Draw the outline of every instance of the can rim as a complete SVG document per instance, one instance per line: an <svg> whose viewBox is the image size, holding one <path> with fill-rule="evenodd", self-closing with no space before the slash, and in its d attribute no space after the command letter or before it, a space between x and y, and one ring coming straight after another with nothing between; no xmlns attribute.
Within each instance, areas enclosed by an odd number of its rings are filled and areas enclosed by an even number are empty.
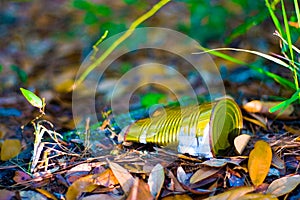
<svg viewBox="0 0 300 200"><path fill-rule="evenodd" d="M216 150L215 140L220 138L221 134L224 134L223 130L224 126L225 123L229 123L224 120L223 126L221 131L217 133L214 133L215 129L214 125L216 122L216 120L220 119L220 116L223 116L223 120L229 113L227 109L230 108L227 106L231 106L234 110L235 117L232 119L238 119L236 120L232 120L233 125L235 129L240 129L243 127L243 123L242 114L240 109L238 105L232 98L228 97L224 97L218 101L217 102L212 108L212 112L210 117L209 126L209 132L208 130L209 136L209 143L210 147L213 157L217 157L219 149ZM227 140L230 132L230 131L226 132L226 138ZM223 110L221 114L218 114L220 109ZM240 134L238 130L237 135ZM215 135L215 134L217 134L217 139ZM226 143L229 143L228 139ZM235 131L234 130L230 130L233 131Z"/></svg>

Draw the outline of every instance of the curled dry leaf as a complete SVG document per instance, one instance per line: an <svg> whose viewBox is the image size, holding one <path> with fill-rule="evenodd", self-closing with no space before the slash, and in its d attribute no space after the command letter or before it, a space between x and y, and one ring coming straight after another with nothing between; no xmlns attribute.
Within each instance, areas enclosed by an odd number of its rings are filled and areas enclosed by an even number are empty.
<svg viewBox="0 0 300 200"><path fill-rule="evenodd" d="M112 171L114 175L120 184L122 188L126 195L128 195L131 188L133 186L134 180L133 176L124 168L118 164L110 161L108 161L110 168Z"/></svg>
<svg viewBox="0 0 300 200"><path fill-rule="evenodd" d="M190 179L190 183L193 184L201 181L217 173L220 169L216 168L206 167L202 167L204 168L201 168L194 173Z"/></svg>
<svg viewBox="0 0 300 200"><path fill-rule="evenodd" d="M242 134L238 136L234 139L234 145L237 153L240 155L242 154L249 141L251 137L250 135L246 134Z"/></svg>
<svg viewBox="0 0 300 200"><path fill-rule="evenodd" d="M6 161L12 158L13 158L19 154L21 150L21 142L19 140L15 139L8 139L4 141L1 148L1 159L2 161Z"/></svg>
<svg viewBox="0 0 300 200"><path fill-rule="evenodd" d="M165 178L164 170L162 166L163 165L157 164L152 170L149 176L148 183L150 190L151 194L155 197L158 197L162 188Z"/></svg>
<svg viewBox="0 0 300 200"><path fill-rule="evenodd" d="M219 194L218 195L207 198L204 200L239 200L242 196L251 192L255 190L254 187L250 187L246 186L244 187L234 188L234 189L226 191L226 192Z"/></svg>
<svg viewBox="0 0 300 200"><path fill-rule="evenodd" d="M287 194L294 190L300 183L300 175L297 174L297 175L283 177L273 181L269 186L267 190L267 193L275 195L277 197Z"/></svg>
<svg viewBox="0 0 300 200"><path fill-rule="evenodd" d="M280 110L273 113L269 112L270 108L271 108L277 105L282 102L265 102L257 100L253 100L243 105L243 107L247 112L254 113L259 113L267 115L267 116L272 118L276 117L279 119L287 119L291 118L290 116L294 111L294 107L291 105L290 105L284 110Z"/></svg>
<svg viewBox="0 0 300 200"><path fill-rule="evenodd" d="M250 153L249 157L248 166L249 174L253 184L257 186L261 185L266 177L269 171L272 159L272 151L270 146L267 142L260 140L255 143L254 148Z"/></svg>

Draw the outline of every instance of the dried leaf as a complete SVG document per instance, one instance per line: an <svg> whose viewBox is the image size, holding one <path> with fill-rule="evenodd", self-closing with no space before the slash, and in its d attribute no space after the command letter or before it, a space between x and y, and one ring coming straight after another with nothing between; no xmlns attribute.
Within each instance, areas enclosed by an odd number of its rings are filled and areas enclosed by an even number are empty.
<svg viewBox="0 0 300 200"><path fill-rule="evenodd" d="M147 184L142 180L141 180L138 178L136 178L134 183L133 187L132 187L128 197L127 200L137 200L141 199L146 200L151 200L155 198L151 195L148 184Z"/></svg>
<svg viewBox="0 0 300 200"><path fill-rule="evenodd" d="M15 192L7 190L3 189L5 190L0 190L0 199L6 200L10 200L11 199L15 196Z"/></svg>
<svg viewBox="0 0 300 200"><path fill-rule="evenodd" d="M22 171L16 171L14 176L13 179L16 183L20 183L25 182L32 179L31 176L26 173Z"/></svg>
<svg viewBox="0 0 300 200"><path fill-rule="evenodd" d="M234 139L234 144L236 151L239 155L241 155L248 143L251 137L250 135L246 134L242 134L238 136Z"/></svg>
<svg viewBox="0 0 300 200"><path fill-rule="evenodd" d="M185 185L187 183L188 177L183 168L181 166L177 168L177 178L180 183Z"/></svg>
<svg viewBox="0 0 300 200"><path fill-rule="evenodd" d="M297 174L297 175L283 177L273 181L269 186L267 190L267 193L275 195L277 197L287 194L294 190L300 183L300 175Z"/></svg>
<svg viewBox="0 0 300 200"><path fill-rule="evenodd" d="M267 130L267 128L265 120L262 119L262 117L255 114L252 114L252 117L257 118L255 119L244 116L243 115L243 119L259 126L266 130Z"/></svg>
<svg viewBox="0 0 300 200"><path fill-rule="evenodd" d="M211 167L219 167L219 168L224 166L229 163L236 164L234 165L239 165L239 161L236 161L228 159L212 159L208 160L200 164L205 165Z"/></svg>
<svg viewBox="0 0 300 200"><path fill-rule="evenodd" d="M260 140L255 143L254 148L250 153L249 157L248 166L249 174L253 184L257 186L261 185L266 177L269 171L272 159L272 151L270 146L267 142Z"/></svg>
<svg viewBox="0 0 300 200"><path fill-rule="evenodd" d="M254 188L252 187L241 187L237 188L234 189L230 190L229 190L225 192L212 197L207 198L204 200L238 200L244 195L253 191L254 191Z"/></svg>
<svg viewBox="0 0 300 200"><path fill-rule="evenodd" d="M167 176L171 179L171 183L169 187L168 188L169 190L177 192L183 192L187 191L183 189L179 182L176 178L175 175L171 172L173 171L168 170L167 172Z"/></svg>
<svg viewBox="0 0 300 200"><path fill-rule="evenodd" d="M152 170L149 176L148 182L148 186L149 184L151 194L155 197L158 197L159 195L164 182L165 177L164 170L162 166L163 165L157 164Z"/></svg>
<svg viewBox="0 0 300 200"><path fill-rule="evenodd" d="M131 188L133 186L134 180L133 176L124 168L118 164L110 161L108 161L110 168L112 171L114 175L120 184L122 188L126 195L128 195Z"/></svg>
<svg viewBox="0 0 300 200"><path fill-rule="evenodd" d="M192 199L189 195L185 194L179 195L178 193L177 195L169 196L162 198L162 200L192 200Z"/></svg>
<svg viewBox="0 0 300 200"><path fill-rule="evenodd" d="M36 190L40 193L42 194L49 199L53 200L57 200L57 198L52 194L48 191L43 189L36 188L35 190Z"/></svg>
<svg viewBox="0 0 300 200"><path fill-rule="evenodd" d="M284 111L280 110L276 112L272 113L269 112L270 108L271 108L277 105L282 102L265 102L257 100L253 100L243 105L243 107L247 112L254 113L259 113L264 114L268 116L273 118L276 117L279 119L288 119L293 112L294 111L294 107L291 105L289 105ZM281 115L278 115L279 114Z"/></svg>
<svg viewBox="0 0 300 200"><path fill-rule="evenodd" d="M239 198L239 200L278 200L278 198L277 198L273 195L268 194L254 193L250 193L252 194L247 194L242 196L242 197Z"/></svg>
<svg viewBox="0 0 300 200"><path fill-rule="evenodd" d="M99 185L106 187L108 187L118 184L119 182L115 175L114 174L111 169L107 169L101 173L94 176L94 184Z"/></svg>
<svg viewBox="0 0 300 200"><path fill-rule="evenodd" d="M96 195L92 195L85 197L84 197L80 200L99 200L103 199L108 200L119 200L123 199L121 195L120 198L114 198L113 196L106 194L94 194Z"/></svg>
<svg viewBox="0 0 300 200"><path fill-rule="evenodd" d="M2 161L6 161L12 158L13 158L19 154L21 150L21 142L19 140L15 139L8 139L4 141L1 148L1 159Z"/></svg>
<svg viewBox="0 0 300 200"><path fill-rule="evenodd" d="M220 169L208 167L205 167L201 168L194 173L190 179L190 184L193 184L201 181L217 173Z"/></svg>
<svg viewBox="0 0 300 200"><path fill-rule="evenodd" d="M41 99L32 92L26 89L22 88L20 88L21 91L23 95L31 105L38 108L42 108L43 107L43 103Z"/></svg>
<svg viewBox="0 0 300 200"><path fill-rule="evenodd" d="M97 188L98 186L94 184L94 181L93 176L95 175L89 175L84 177L83 177L77 180L69 187L67 192L66 194L66 198L67 200L71 200L78 199L80 195L84 192L90 192Z"/></svg>

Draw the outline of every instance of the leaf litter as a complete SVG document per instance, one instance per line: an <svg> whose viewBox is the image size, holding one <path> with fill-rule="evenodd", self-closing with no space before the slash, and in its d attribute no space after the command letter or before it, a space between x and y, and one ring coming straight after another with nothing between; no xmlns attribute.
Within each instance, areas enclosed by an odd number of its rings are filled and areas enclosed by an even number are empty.
<svg viewBox="0 0 300 200"><path fill-rule="evenodd" d="M219 199L276 199L283 196L295 196L299 193L299 147L300 143L299 134L299 121L281 121L295 119L292 112L296 107L287 109L282 119L269 113L270 107L275 106L267 101L256 100L256 104L263 107L255 110L259 117L261 123L253 121L247 121L246 128L252 132L250 140L246 139L242 147L236 147L241 155L230 154L225 158L217 158L209 160L185 155L179 155L163 148L154 148L141 144L136 148L113 145L115 154L104 155L96 158L92 157L89 152L75 136L64 134L64 138L55 142L46 136L41 141L44 145L41 152L36 155L36 162L31 173L26 169L30 162L32 149L25 144L28 140L25 133L25 140L21 138L15 139L12 143L9 137L10 129L0 127L5 136L1 145L1 186L0 195L1 199L10 199L17 196L24 198L48 199L77 199L136 199L152 199L156 197L162 199L192 199L196 198ZM45 54L52 48L60 54L60 59L74 56L73 52L78 51L79 43L54 46L52 40L48 43L43 43L44 47L43 51L35 52L36 58L32 58L23 54L19 54L20 63L24 66L27 72L32 72L29 81L38 82L48 77L48 73L42 74L34 80L32 74L37 73L30 63L37 62L39 65L53 63L52 54ZM59 97L52 93L51 98L41 95L52 102L47 109L53 114L47 116L49 121L56 121L56 114L62 114L66 121L70 121L69 113L58 107L57 103L66 108L71 107L65 98L74 75L73 64L69 62L68 72L62 73L61 77L56 74L55 78L56 82L52 83ZM11 117L24 117L24 121L20 120L17 124L26 124L35 110L29 107L18 97L6 97L1 97L0 105L5 107L17 104L16 110L22 114L7 116ZM250 100L255 95L264 93L275 95L272 86L259 82L252 81L251 85L240 89L242 93L251 97L245 99ZM46 17L37 21L44 29L51 32L51 21ZM42 108L43 102L31 94L27 93L31 103L38 108ZM270 147L263 146L261 151L254 145L263 138ZM243 115L253 117L252 112L244 105ZM72 124L59 123L57 127L72 129ZM240 187L230 186L230 179L242 183ZM273 169L279 170L279 176L267 175ZM257 165L263 166L263 175L258 174ZM30 125L26 125L24 131L28 130L32 134ZM272 160L270 165L270 148L272 149ZM265 157L261 156L260 152L267 152ZM57 17L55 13L50 13L50 17ZM40 9L41 6L36 6L33 10ZM27 188L19 193L15 191ZM12 123L11 118L5 119ZM257 188L251 187L252 183ZM67 140L69 136L73 140Z"/></svg>

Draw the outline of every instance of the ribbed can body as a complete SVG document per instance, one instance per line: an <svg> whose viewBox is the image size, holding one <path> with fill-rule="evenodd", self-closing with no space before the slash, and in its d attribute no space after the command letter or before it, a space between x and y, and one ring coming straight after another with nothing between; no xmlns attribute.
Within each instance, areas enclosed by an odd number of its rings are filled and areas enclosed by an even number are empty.
<svg viewBox="0 0 300 200"><path fill-rule="evenodd" d="M203 145L209 145L209 150L215 155L221 150L228 148L230 145L229 139L237 134L236 130L242 128L242 119L241 112L237 104L231 98L224 98L219 101L192 106L184 107L172 107L158 110L149 118L139 120L129 126L125 132L125 141L128 141L144 143L154 143L159 145L178 144L178 149L181 153L200 154L203 149ZM187 149L188 152L182 152L182 149Z"/></svg>

